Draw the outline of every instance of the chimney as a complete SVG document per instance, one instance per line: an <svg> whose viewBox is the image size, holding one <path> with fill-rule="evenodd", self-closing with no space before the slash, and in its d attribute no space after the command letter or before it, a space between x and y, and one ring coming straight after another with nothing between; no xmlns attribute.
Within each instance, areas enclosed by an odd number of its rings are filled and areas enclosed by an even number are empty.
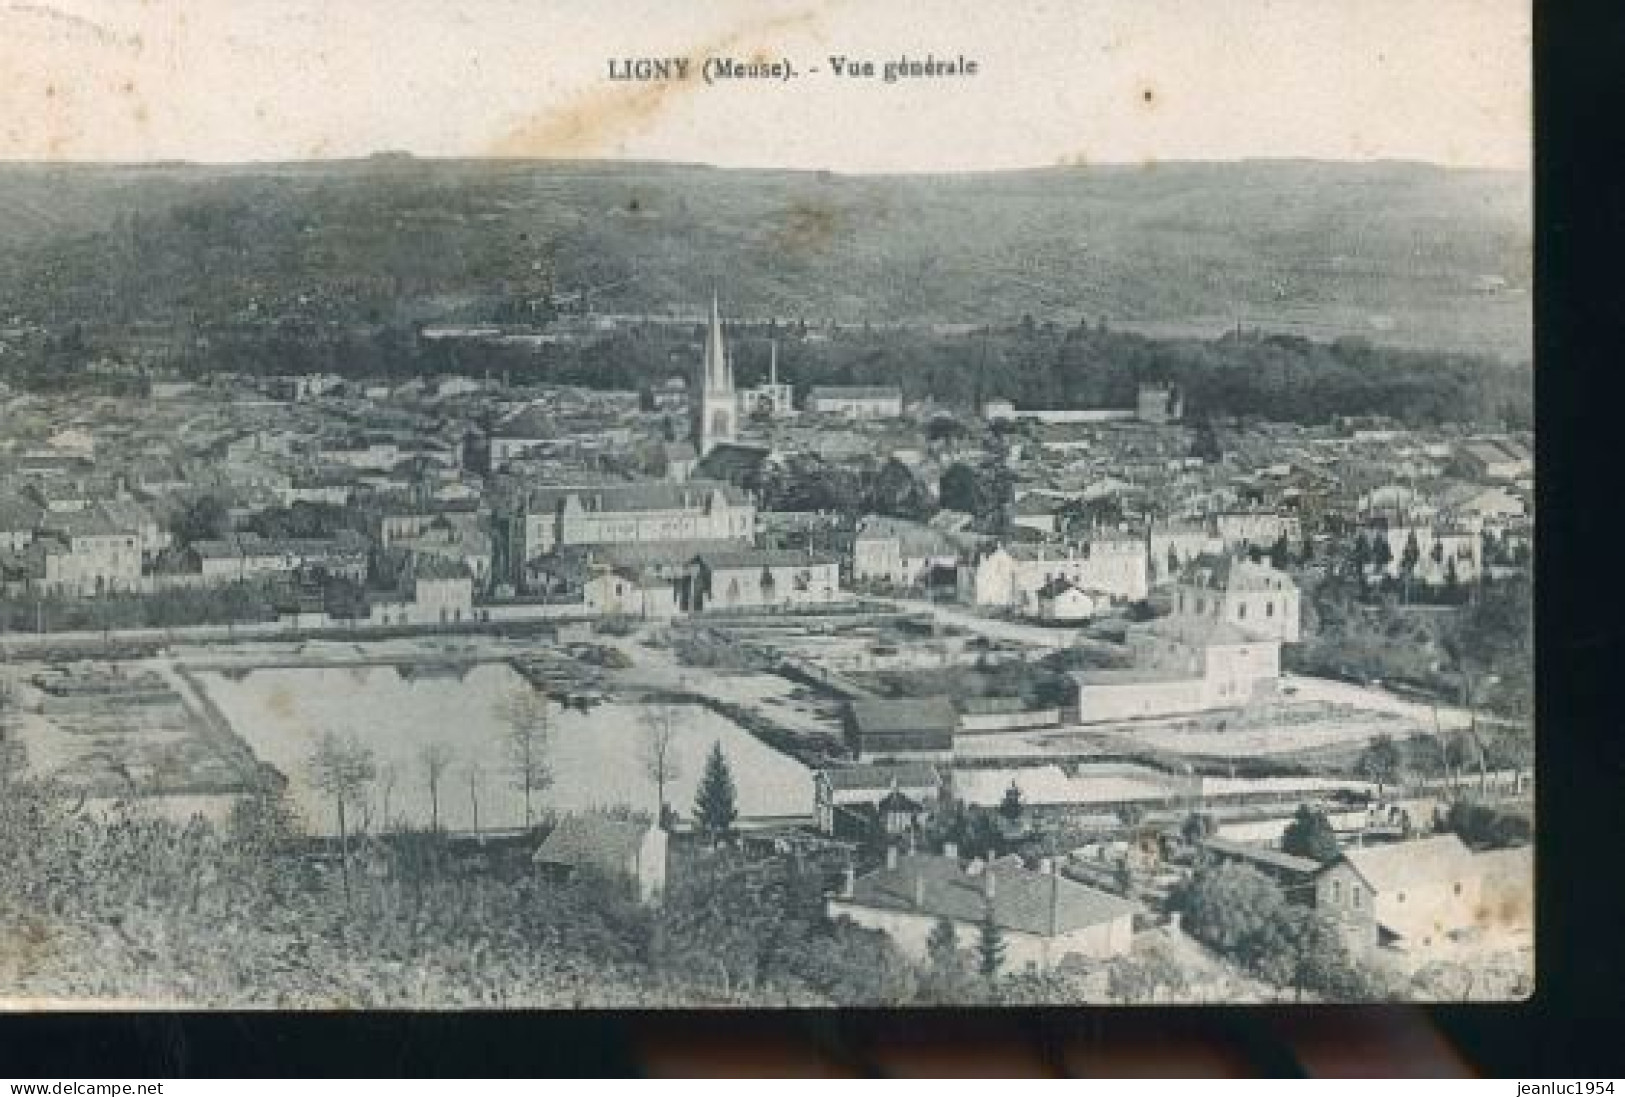
<svg viewBox="0 0 1625 1097"><path fill-rule="evenodd" d="M995 898L996 892L995 875L992 864L990 862L984 874L984 887L985 897L990 904Z"/></svg>
<svg viewBox="0 0 1625 1097"><path fill-rule="evenodd" d="M898 866L898 849L894 844L887 847L886 862L886 866L888 870L895 870Z"/></svg>
<svg viewBox="0 0 1625 1097"><path fill-rule="evenodd" d="M943 845L943 857L957 861L958 859L958 848L956 843L952 842L945 842Z"/></svg>
<svg viewBox="0 0 1625 1097"><path fill-rule="evenodd" d="M916 874L914 880L913 902L916 910L922 910L924 907L924 881L922 875Z"/></svg>
<svg viewBox="0 0 1625 1097"><path fill-rule="evenodd" d="M1055 872L1055 866L1053 861L1050 857L1045 857L1040 860L1039 870L1041 874L1050 875Z"/></svg>
<svg viewBox="0 0 1625 1097"><path fill-rule="evenodd" d="M843 898L850 899L854 897L855 893L855 869L849 864L844 871L843 882L841 892Z"/></svg>

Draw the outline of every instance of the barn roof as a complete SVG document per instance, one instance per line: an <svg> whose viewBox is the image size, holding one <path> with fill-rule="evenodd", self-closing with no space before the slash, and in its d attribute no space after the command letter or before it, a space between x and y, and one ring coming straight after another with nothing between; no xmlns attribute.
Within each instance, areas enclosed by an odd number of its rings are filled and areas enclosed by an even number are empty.
<svg viewBox="0 0 1625 1097"><path fill-rule="evenodd" d="M850 903L874 908L913 911L930 918L943 918L962 923L980 923L989 913L1000 928L1042 936L1053 936L1116 920L1141 909L1135 903L1086 886L1056 874L1035 872L1002 864L972 874L957 858L935 855L910 855L900 857L895 868L884 868L855 881ZM992 873L994 892L990 902L986 892L988 873Z"/></svg>
<svg viewBox="0 0 1625 1097"><path fill-rule="evenodd" d="M1477 874L1472 852L1453 834L1444 834L1422 839L1344 851L1343 858L1376 892L1381 893L1435 884Z"/></svg>

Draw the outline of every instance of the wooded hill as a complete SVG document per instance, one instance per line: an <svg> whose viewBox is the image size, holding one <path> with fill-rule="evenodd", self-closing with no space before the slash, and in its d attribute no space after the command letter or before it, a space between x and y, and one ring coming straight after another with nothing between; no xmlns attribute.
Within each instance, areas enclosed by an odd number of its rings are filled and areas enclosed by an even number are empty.
<svg viewBox="0 0 1625 1097"><path fill-rule="evenodd" d="M365 161L240 166L0 166L0 315L56 322L247 322L288 315L336 323L510 319L518 302L550 301L615 313L694 311L717 284L732 316L880 323L1011 323L1025 315L1069 325L1085 318L1160 336L1212 336L1241 324L1326 339L1348 334L1399 346L1527 358L1530 345L1530 200L1526 176L1402 163L1348 164L1290 161L1077 167L973 175L865 177L650 164L428 161L390 155Z"/></svg>

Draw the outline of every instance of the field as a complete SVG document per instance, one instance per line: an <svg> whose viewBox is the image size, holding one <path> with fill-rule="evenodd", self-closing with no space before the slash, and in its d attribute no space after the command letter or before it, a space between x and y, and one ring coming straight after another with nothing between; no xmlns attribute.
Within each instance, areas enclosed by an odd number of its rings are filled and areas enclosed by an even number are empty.
<svg viewBox="0 0 1625 1097"><path fill-rule="evenodd" d="M440 790L440 823L450 829L473 830L476 801L482 829L507 829L524 825L523 798L507 765L504 743L507 727L498 711L505 698L531 688L505 663L475 664L460 676L405 676L394 666L264 669L241 674L208 673L198 676L210 697L257 755L290 777L295 799L309 826L318 831L334 828L333 809L310 787L306 762L321 731L355 736L374 751L381 771L369 804L374 827L396 822L427 826L432 808L419 753L430 743L445 744L454 759ZM562 813L617 806L654 813L657 792L640 762L644 706L610 701L585 712L553 706L552 787L537 796L537 807ZM811 815L811 778L800 764L770 749L736 725L702 706L672 706L678 773L667 789L667 802L682 815L689 811L708 750L720 742L734 773L742 819L769 819Z"/></svg>
<svg viewBox="0 0 1625 1097"><path fill-rule="evenodd" d="M252 771L252 761L239 745L210 734L208 726L166 679L144 664L111 664L105 670L80 663L59 667L40 664L20 665L9 688L15 702L4 717L23 745L29 770L94 797L236 791Z"/></svg>

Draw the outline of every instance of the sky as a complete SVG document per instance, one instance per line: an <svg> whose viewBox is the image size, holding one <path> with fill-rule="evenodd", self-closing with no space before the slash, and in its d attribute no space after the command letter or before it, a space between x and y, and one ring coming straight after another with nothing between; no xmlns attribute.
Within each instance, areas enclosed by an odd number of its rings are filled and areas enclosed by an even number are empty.
<svg viewBox="0 0 1625 1097"><path fill-rule="evenodd" d="M143 0L0 1L0 159L245 162L355 157L390 150L437 157L617 158L852 172L943 172L1071 164L1254 158L1395 159L1528 171L1531 137L1529 0L912 0ZM610 59L645 56L785 58L804 74L788 82L638 84L607 79ZM834 77L830 56L884 61L929 55L975 59L976 77L886 82Z"/></svg>

